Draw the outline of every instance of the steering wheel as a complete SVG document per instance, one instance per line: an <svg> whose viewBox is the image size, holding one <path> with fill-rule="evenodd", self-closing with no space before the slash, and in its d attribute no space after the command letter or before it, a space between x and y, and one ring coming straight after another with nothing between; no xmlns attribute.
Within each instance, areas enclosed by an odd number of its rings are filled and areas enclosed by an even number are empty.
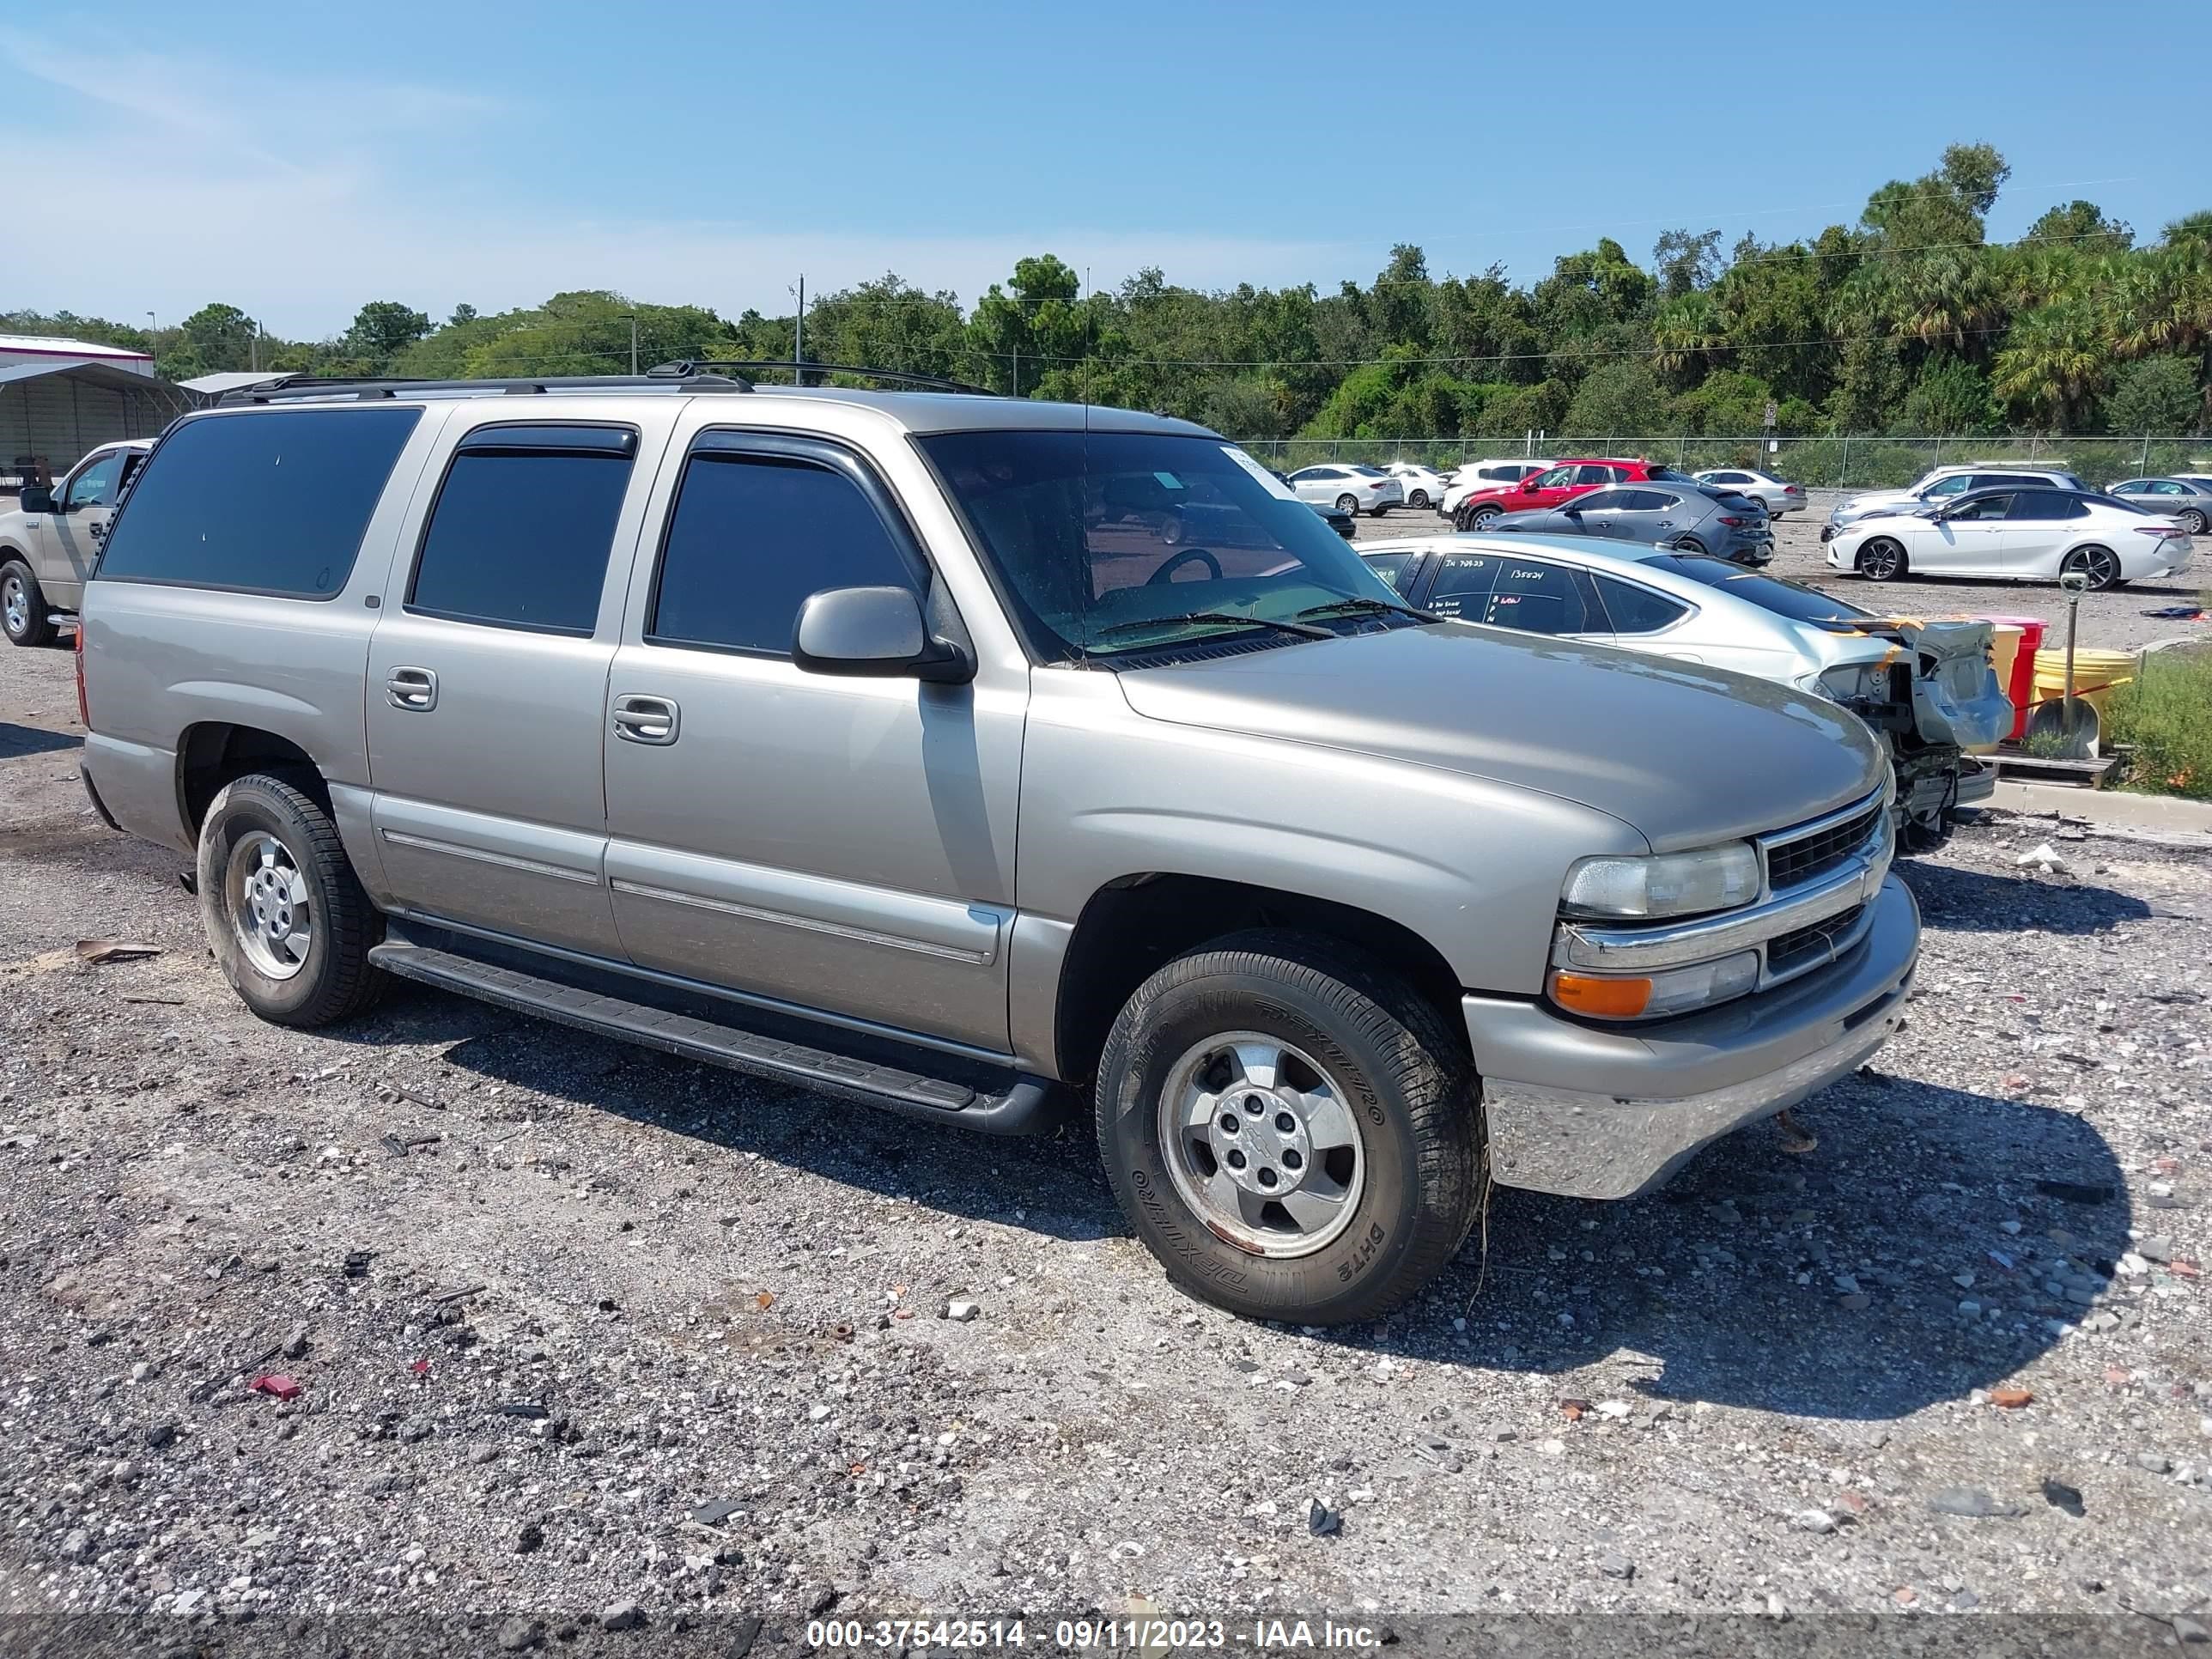
<svg viewBox="0 0 2212 1659"><path fill-rule="evenodd" d="M1188 562L1199 562L1206 565L1209 579L1221 580L1223 572L1219 562L1212 552L1203 548L1191 547L1182 550L1160 565L1148 579L1146 585L1161 585L1172 580L1173 573Z"/></svg>

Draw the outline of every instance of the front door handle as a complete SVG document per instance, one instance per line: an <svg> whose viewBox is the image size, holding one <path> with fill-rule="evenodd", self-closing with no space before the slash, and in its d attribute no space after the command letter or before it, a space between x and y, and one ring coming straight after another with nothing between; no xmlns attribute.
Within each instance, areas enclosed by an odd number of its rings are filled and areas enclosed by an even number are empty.
<svg viewBox="0 0 2212 1659"><path fill-rule="evenodd" d="M616 737L631 742L664 747L678 740L681 710L672 699L653 696L627 694L614 698L611 716Z"/></svg>
<svg viewBox="0 0 2212 1659"><path fill-rule="evenodd" d="M438 694L438 680L434 671L415 666L395 666L391 670L386 681L387 699L393 708L413 712L427 712L435 708Z"/></svg>

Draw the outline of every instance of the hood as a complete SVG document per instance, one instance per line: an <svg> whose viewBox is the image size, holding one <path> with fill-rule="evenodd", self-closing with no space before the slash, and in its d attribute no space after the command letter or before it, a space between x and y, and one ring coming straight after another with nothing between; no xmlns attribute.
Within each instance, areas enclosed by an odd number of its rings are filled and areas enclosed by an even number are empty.
<svg viewBox="0 0 2212 1659"><path fill-rule="evenodd" d="M1856 799L1881 785L1887 762L1864 723L1833 702L1723 670L1471 624L1419 626L1121 673L1120 684L1134 710L1152 719L1395 758L1571 799L1631 824L1662 851L1757 833L1801 821Z"/></svg>

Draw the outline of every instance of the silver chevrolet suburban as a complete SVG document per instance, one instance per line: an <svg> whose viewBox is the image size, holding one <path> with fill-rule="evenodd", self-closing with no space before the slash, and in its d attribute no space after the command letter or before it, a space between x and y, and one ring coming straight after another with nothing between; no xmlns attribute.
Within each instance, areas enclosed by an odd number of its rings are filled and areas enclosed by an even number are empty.
<svg viewBox="0 0 2212 1659"><path fill-rule="evenodd" d="M1212 432L1164 417L947 391L758 387L726 366L679 365L629 380L281 385L178 421L160 441L109 532L77 636L88 787L108 822L195 856L198 896L216 961L260 1017L307 1027L357 1013L392 975L872 1106L999 1133L1035 1130L1087 1094L1107 1174L1132 1225L1179 1283L1238 1313L1318 1324L1372 1318L1408 1297L1462 1247L1492 1182L1596 1199L1642 1194L1711 1139L1850 1072L1899 1024L1917 951L1916 906L1893 876L1888 767L1863 722L1829 702L1723 672L1413 612L1268 471Z"/></svg>

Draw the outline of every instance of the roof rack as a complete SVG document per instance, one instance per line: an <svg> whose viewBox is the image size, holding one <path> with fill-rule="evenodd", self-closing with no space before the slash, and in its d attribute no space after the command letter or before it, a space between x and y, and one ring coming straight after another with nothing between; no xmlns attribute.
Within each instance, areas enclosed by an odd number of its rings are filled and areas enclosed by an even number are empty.
<svg viewBox="0 0 2212 1659"><path fill-rule="evenodd" d="M881 382L891 386L988 397L1001 395L973 384L928 374L830 362L759 360L679 360L656 366L647 373L654 376L680 377L708 373L735 374L745 378L766 373L787 373L797 380L806 374L842 374Z"/></svg>
<svg viewBox="0 0 2212 1659"><path fill-rule="evenodd" d="M750 392L753 385L744 377L671 365L647 374L489 379L413 379L404 377L327 377L302 373L225 392L214 400L219 404L264 404L332 398L370 401L421 392L450 392L483 396L538 395L568 390L621 391Z"/></svg>

